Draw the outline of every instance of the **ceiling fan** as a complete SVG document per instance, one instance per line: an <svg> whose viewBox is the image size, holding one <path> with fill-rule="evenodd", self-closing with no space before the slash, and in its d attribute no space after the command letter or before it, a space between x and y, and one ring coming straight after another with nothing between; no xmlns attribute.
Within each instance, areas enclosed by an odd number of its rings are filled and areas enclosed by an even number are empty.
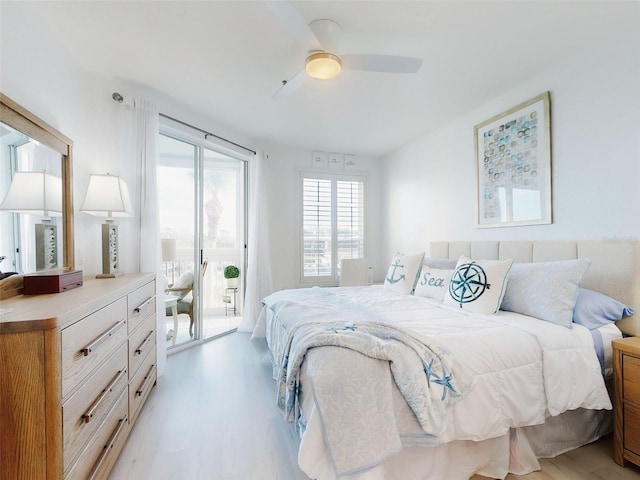
<svg viewBox="0 0 640 480"><path fill-rule="evenodd" d="M308 54L305 60L305 68L288 80L283 80L282 85L272 98L279 100L287 97L305 83L310 77L324 80L334 78L344 69L378 72L410 74L415 73L419 70L422 64L422 59L413 57L376 54L339 54L339 46L342 29L335 21L327 19L314 20L308 26L304 20L295 10L288 1L267 0L267 4L278 17L282 23L298 41L302 45L308 49Z"/></svg>

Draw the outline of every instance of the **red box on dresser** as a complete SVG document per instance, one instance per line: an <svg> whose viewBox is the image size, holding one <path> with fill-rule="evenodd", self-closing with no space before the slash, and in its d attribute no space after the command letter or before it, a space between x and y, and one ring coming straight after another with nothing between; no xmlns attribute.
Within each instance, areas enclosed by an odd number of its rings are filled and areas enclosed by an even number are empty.
<svg viewBox="0 0 640 480"><path fill-rule="evenodd" d="M58 293L66 291L83 285L82 270L52 270L47 272L25 275L23 278L23 294L28 295L32 295Z"/></svg>

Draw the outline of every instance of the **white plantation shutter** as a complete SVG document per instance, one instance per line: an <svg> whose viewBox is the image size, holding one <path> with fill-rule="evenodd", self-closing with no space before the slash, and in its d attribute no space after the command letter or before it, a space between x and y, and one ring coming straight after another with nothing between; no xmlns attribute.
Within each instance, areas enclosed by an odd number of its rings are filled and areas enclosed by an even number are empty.
<svg viewBox="0 0 640 480"><path fill-rule="evenodd" d="M332 260L332 214L331 210L332 185L330 180L303 178L303 276L315 277L330 276Z"/></svg>
<svg viewBox="0 0 640 480"><path fill-rule="evenodd" d="M336 200L337 214L337 233L338 265L341 259L364 258L364 186L362 182L352 181L337 181L337 196Z"/></svg>
<svg viewBox="0 0 640 480"><path fill-rule="evenodd" d="M364 198L364 181L333 178L322 176L302 177L302 194L303 254L302 283L337 283L338 279L340 260L351 258L363 258L365 254Z"/></svg>

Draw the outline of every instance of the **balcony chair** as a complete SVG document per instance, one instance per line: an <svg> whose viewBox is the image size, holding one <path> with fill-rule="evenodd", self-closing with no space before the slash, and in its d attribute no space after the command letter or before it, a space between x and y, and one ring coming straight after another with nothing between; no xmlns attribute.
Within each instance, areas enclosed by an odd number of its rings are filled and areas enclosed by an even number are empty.
<svg viewBox="0 0 640 480"><path fill-rule="evenodd" d="M341 268L339 282L339 286L366 286L370 284L369 275L369 263L367 259L359 258L353 259L341 259Z"/></svg>
<svg viewBox="0 0 640 480"><path fill-rule="evenodd" d="M193 297L193 293L194 275L193 271L187 271L181 275L175 283L165 289L165 294L170 295L178 296L177 305L177 310L178 314L188 314L190 319L189 334L192 339L193 337L194 314ZM208 262L204 261L202 267L202 277L204 278L206 271ZM166 316L172 316L171 308L166 308ZM172 334L177 337L177 330Z"/></svg>

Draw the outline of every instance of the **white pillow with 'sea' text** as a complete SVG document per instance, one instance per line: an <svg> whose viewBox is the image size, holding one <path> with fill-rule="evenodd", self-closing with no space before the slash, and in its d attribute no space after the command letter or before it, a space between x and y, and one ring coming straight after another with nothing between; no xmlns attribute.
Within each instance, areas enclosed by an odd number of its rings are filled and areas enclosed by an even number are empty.
<svg viewBox="0 0 640 480"><path fill-rule="evenodd" d="M414 293L415 296L420 296L434 299L443 302L448 289L453 274L454 270L432 268L423 264L416 285Z"/></svg>

